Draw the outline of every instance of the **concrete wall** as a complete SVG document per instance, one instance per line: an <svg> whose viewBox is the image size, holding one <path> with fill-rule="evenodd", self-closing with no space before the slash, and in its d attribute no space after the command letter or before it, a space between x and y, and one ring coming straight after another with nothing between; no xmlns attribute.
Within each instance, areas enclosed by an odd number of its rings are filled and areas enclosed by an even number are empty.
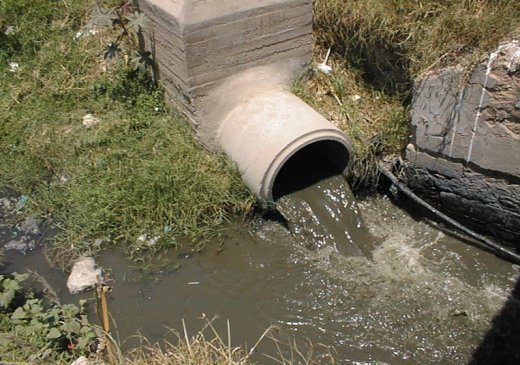
<svg viewBox="0 0 520 365"><path fill-rule="evenodd" d="M503 44L482 63L476 65L467 79L463 67L454 67L428 73L416 82L412 111L413 139L407 150L409 185L437 203L441 208L484 232L490 233L508 242L520 244L520 42L512 41Z"/></svg>
<svg viewBox="0 0 520 365"><path fill-rule="evenodd" d="M312 0L141 0L138 5L153 21L153 30L149 32L147 44L159 66L159 79L164 86L171 102L186 112L193 122L194 128L204 144L211 147L214 130L212 123L214 110L207 110L207 105L214 105L216 89L232 77L256 67L278 64L284 69L285 75L275 74L286 83L311 60L312 42ZM246 88L260 88L264 86L253 83L235 88L234 93L247 93Z"/></svg>
<svg viewBox="0 0 520 365"><path fill-rule="evenodd" d="M281 185L286 185L287 179L277 177L287 163L296 160L312 145L320 146L320 156L324 164L331 165L331 170L323 173L323 177L332 172L345 174L349 168L352 149L350 142L342 132L302 100L289 92L292 82L312 59L312 0L140 0L140 8L152 19L153 27L148 32L145 46L151 51L155 61L158 78L166 90L169 100L190 118L199 141L211 150L224 152L235 162L245 182L261 201L272 202ZM301 179L315 172L303 169Z"/></svg>

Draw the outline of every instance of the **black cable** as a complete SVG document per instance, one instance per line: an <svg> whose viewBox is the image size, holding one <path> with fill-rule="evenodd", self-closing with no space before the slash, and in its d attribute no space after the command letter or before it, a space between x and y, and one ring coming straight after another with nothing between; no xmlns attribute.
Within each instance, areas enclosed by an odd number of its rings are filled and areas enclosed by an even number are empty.
<svg viewBox="0 0 520 365"><path fill-rule="evenodd" d="M379 169L383 175L385 175L392 183L395 187L415 202L425 208L447 224L462 232L472 238L476 240L485 248L491 251L497 256L516 264L520 264L520 255L475 232L449 217L438 210L413 193L407 186L400 182L394 174L386 168L380 164Z"/></svg>

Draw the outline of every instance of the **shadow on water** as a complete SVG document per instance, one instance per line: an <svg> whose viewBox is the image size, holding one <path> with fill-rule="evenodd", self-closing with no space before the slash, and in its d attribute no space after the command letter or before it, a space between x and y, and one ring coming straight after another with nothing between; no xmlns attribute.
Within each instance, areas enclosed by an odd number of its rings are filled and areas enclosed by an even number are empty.
<svg viewBox="0 0 520 365"><path fill-rule="evenodd" d="M485 335L482 341L474 352L468 365L515 365L520 364L520 279L518 279L507 301L498 314L494 317L491 328Z"/></svg>

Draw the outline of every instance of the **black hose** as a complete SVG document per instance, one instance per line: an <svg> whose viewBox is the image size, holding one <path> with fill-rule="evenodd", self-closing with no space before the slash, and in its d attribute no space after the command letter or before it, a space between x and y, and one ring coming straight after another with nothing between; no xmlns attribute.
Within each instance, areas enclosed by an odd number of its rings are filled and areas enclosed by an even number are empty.
<svg viewBox="0 0 520 365"><path fill-rule="evenodd" d="M425 208L447 224L457 230L461 231L468 236L478 241L482 246L484 248L492 252L497 256L516 264L520 264L520 255L475 232L454 220L441 212L423 200L410 190L407 186L400 182L394 174L386 168L380 164L379 168L380 172L390 180L395 187L415 202Z"/></svg>

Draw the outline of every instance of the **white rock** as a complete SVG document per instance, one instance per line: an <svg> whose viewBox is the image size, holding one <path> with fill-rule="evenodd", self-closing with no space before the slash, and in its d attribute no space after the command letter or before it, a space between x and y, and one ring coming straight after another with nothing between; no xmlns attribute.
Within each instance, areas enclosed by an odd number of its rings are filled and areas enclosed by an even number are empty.
<svg viewBox="0 0 520 365"><path fill-rule="evenodd" d="M102 269L96 269L96 265L94 259L90 257L83 257L77 260L74 265L67 281L67 286L71 294L77 294L93 288L94 288L99 279L102 280Z"/></svg>

